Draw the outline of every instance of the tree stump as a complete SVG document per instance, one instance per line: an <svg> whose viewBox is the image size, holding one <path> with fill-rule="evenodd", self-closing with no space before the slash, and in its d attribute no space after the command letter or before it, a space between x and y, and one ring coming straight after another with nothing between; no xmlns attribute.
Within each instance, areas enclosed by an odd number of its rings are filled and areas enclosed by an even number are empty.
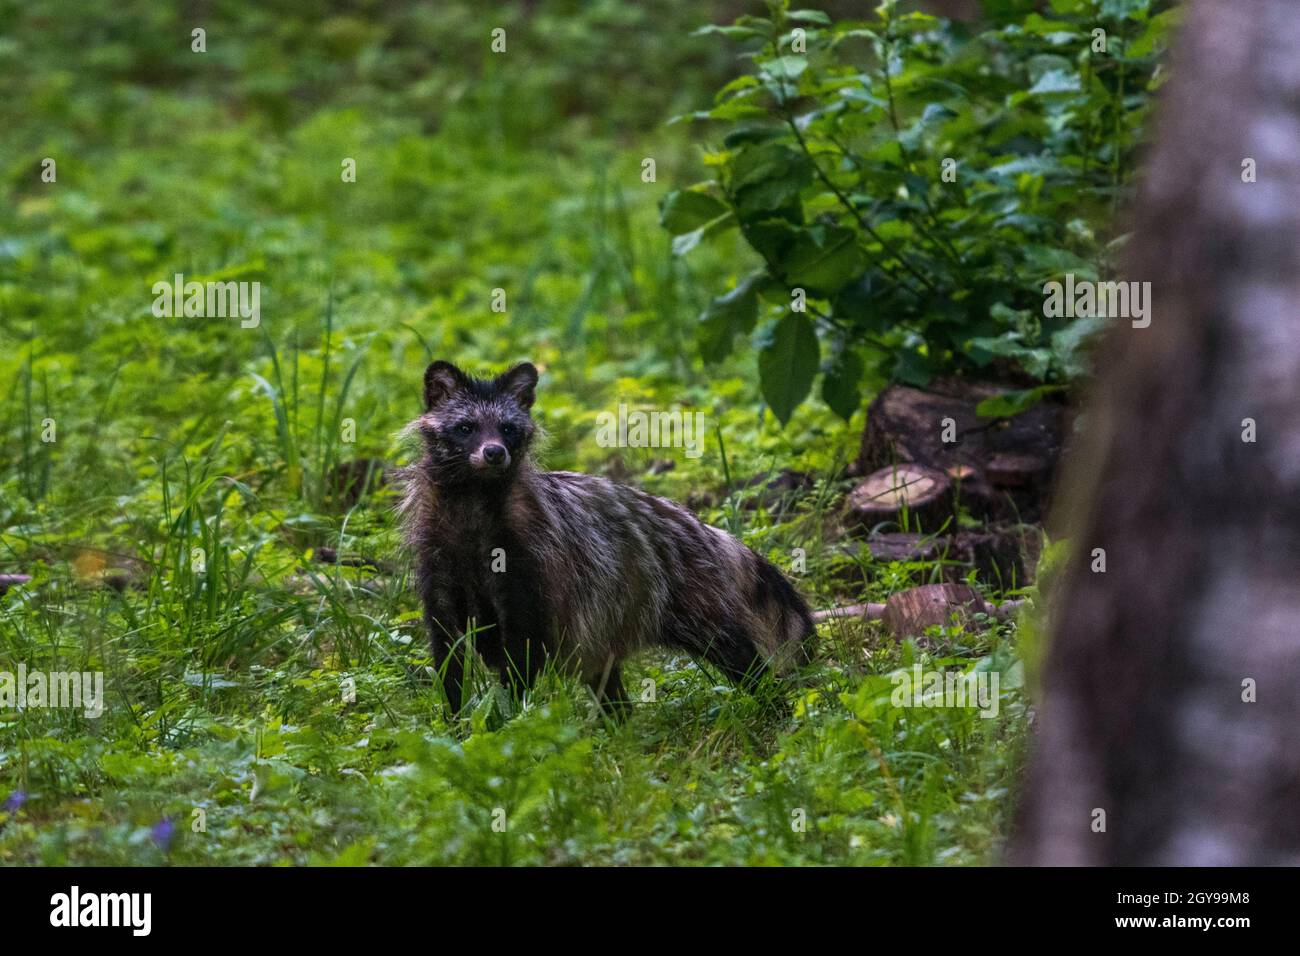
<svg viewBox="0 0 1300 956"><path fill-rule="evenodd" d="M1020 453L993 453L988 459L985 466L985 476L990 484L997 488L1023 488L1041 485L1045 474L1049 469L1049 463L1039 455Z"/></svg>
<svg viewBox="0 0 1300 956"><path fill-rule="evenodd" d="M896 533L872 534L865 542L873 562L887 562L899 561L903 562L932 560L943 551L944 539L920 534L900 532Z"/></svg>
<svg viewBox="0 0 1300 956"><path fill-rule="evenodd" d="M898 521L903 508L923 527L937 530L952 514L951 482L943 471L907 463L882 469L870 475L849 494L847 506L849 517L868 529L882 523Z"/></svg>
<svg viewBox="0 0 1300 956"><path fill-rule="evenodd" d="M887 387L870 403L858 458L848 471L853 475L865 475L896 464L909 463L940 471L958 482L958 496L972 513L990 520L1040 520L1064 439L1064 408L1046 400L1017 415L1002 419L981 418L975 411L981 401L1006 393L1007 389L998 385L950 379L936 381L926 390L897 384Z"/></svg>
<svg viewBox="0 0 1300 956"><path fill-rule="evenodd" d="M952 537L948 557L960 563L960 577L964 578L966 570L974 568L978 580L1000 589L1020 588L1032 583L1041 547L1041 534L1033 527L995 526L980 530L962 530Z"/></svg>

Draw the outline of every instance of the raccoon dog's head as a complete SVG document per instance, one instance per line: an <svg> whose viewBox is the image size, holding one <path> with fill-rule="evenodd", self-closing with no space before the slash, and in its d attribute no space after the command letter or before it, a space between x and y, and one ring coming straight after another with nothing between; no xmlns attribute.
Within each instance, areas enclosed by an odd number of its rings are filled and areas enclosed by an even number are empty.
<svg viewBox="0 0 1300 956"><path fill-rule="evenodd" d="M536 428L529 412L533 402L539 373L531 363L521 363L492 379L474 379L447 361L434 361L424 374L425 412L417 422L438 479L447 482L499 482L514 475L524 460Z"/></svg>

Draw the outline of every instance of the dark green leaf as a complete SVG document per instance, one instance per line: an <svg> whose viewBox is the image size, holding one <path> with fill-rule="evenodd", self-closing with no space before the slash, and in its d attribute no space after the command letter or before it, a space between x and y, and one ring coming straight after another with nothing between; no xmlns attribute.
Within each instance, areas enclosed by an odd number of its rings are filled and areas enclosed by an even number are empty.
<svg viewBox="0 0 1300 956"><path fill-rule="evenodd" d="M918 350L908 348L899 351L893 372L893 377L903 383L923 387L928 384L932 375L930 364L926 356Z"/></svg>
<svg viewBox="0 0 1300 956"><path fill-rule="evenodd" d="M768 328L759 344L758 361L762 394L775 415L783 425L788 422L795 408L808 395L819 365L819 342L807 314L790 312Z"/></svg>
<svg viewBox="0 0 1300 956"><path fill-rule="evenodd" d="M976 407L976 414L983 418L1008 418L1026 411L1048 394L1061 390L1064 386L1040 386L1034 388L1011 391L984 399Z"/></svg>
<svg viewBox="0 0 1300 956"><path fill-rule="evenodd" d="M726 205L704 192L691 189L673 191L664 198L660 206L660 224L675 236L700 228L728 211Z"/></svg>
<svg viewBox="0 0 1300 956"><path fill-rule="evenodd" d="M735 226L737 220L732 212L728 211L721 216L690 232L675 236L672 241L672 251L675 256L684 256L692 250L704 239L709 238Z"/></svg>
<svg viewBox="0 0 1300 956"><path fill-rule="evenodd" d="M840 350L825 369L822 384L822 397L824 402L841 418L847 421L859 409L861 402L860 382L863 374L863 364L860 356L851 348L845 347Z"/></svg>
<svg viewBox="0 0 1300 956"><path fill-rule="evenodd" d="M786 255L785 268L787 282L793 287L800 287L817 296L830 296L860 276L865 266L865 257L859 245L856 230L835 226L814 226L802 232Z"/></svg>
<svg viewBox="0 0 1300 956"><path fill-rule="evenodd" d="M787 219L772 218L752 223L742 223L742 230L746 239L754 249L768 261L779 263L794 244L800 234L800 230Z"/></svg>
<svg viewBox="0 0 1300 956"><path fill-rule="evenodd" d="M787 128L783 126L767 125L746 125L738 128L727 134L723 141L724 145L727 149L734 149L745 144L766 142L789 134Z"/></svg>
<svg viewBox="0 0 1300 956"><path fill-rule="evenodd" d="M733 190L775 178L786 178L806 183L811 180L812 173L811 164L804 154L781 143L766 142L748 146L739 152L731 161L731 181Z"/></svg>
<svg viewBox="0 0 1300 956"><path fill-rule="evenodd" d="M718 362L730 352L735 335L751 332L757 320L758 305L756 288L766 275L761 271L748 276L729 292L711 301L700 317L698 335L702 357L709 363Z"/></svg>

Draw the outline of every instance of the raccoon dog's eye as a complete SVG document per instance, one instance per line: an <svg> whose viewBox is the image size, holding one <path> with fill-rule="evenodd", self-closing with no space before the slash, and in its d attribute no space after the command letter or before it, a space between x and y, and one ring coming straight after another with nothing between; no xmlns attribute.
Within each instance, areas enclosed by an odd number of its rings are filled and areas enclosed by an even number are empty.
<svg viewBox="0 0 1300 956"><path fill-rule="evenodd" d="M468 422L460 422L455 427L456 432L461 435L468 435L472 433L474 429L473 424Z"/></svg>
<svg viewBox="0 0 1300 956"><path fill-rule="evenodd" d="M513 423L505 422L500 427L500 432L505 437L511 437L518 433L518 428Z"/></svg>

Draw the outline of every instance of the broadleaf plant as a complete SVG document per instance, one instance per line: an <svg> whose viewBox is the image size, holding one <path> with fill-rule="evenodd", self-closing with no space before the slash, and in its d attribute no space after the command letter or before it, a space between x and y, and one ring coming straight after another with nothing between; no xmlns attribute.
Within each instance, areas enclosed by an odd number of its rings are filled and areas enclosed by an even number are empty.
<svg viewBox="0 0 1300 956"><path fill-rule="evenodd" d="M772 2L766 16L742 16L729 26L700 31L742 45L748 71L719 90L712 107L677 119L708 122L721 130L721 144L705 157L716 178L668 194L660 210L678 256L738 228L758 267L718 294L700 316L699 341L706 362L724 360L738 339L755 331L763 398L783 423L811 392L820 367L823 401L845 419L857 409L864 378L923 384L935 375L971 374L1008 382L1024 391L1016 407L1065 387L1087 373L1086 347L1102 321L1043 315L1044 284L1068 273L1093 281L1108 271L1112 224L1129 183L1135 149L1175 12L1162 0L1054 0L1048 5L989 1L978 24L951 22L884 0L869 20L832 22L826 14Z"/></svg>

